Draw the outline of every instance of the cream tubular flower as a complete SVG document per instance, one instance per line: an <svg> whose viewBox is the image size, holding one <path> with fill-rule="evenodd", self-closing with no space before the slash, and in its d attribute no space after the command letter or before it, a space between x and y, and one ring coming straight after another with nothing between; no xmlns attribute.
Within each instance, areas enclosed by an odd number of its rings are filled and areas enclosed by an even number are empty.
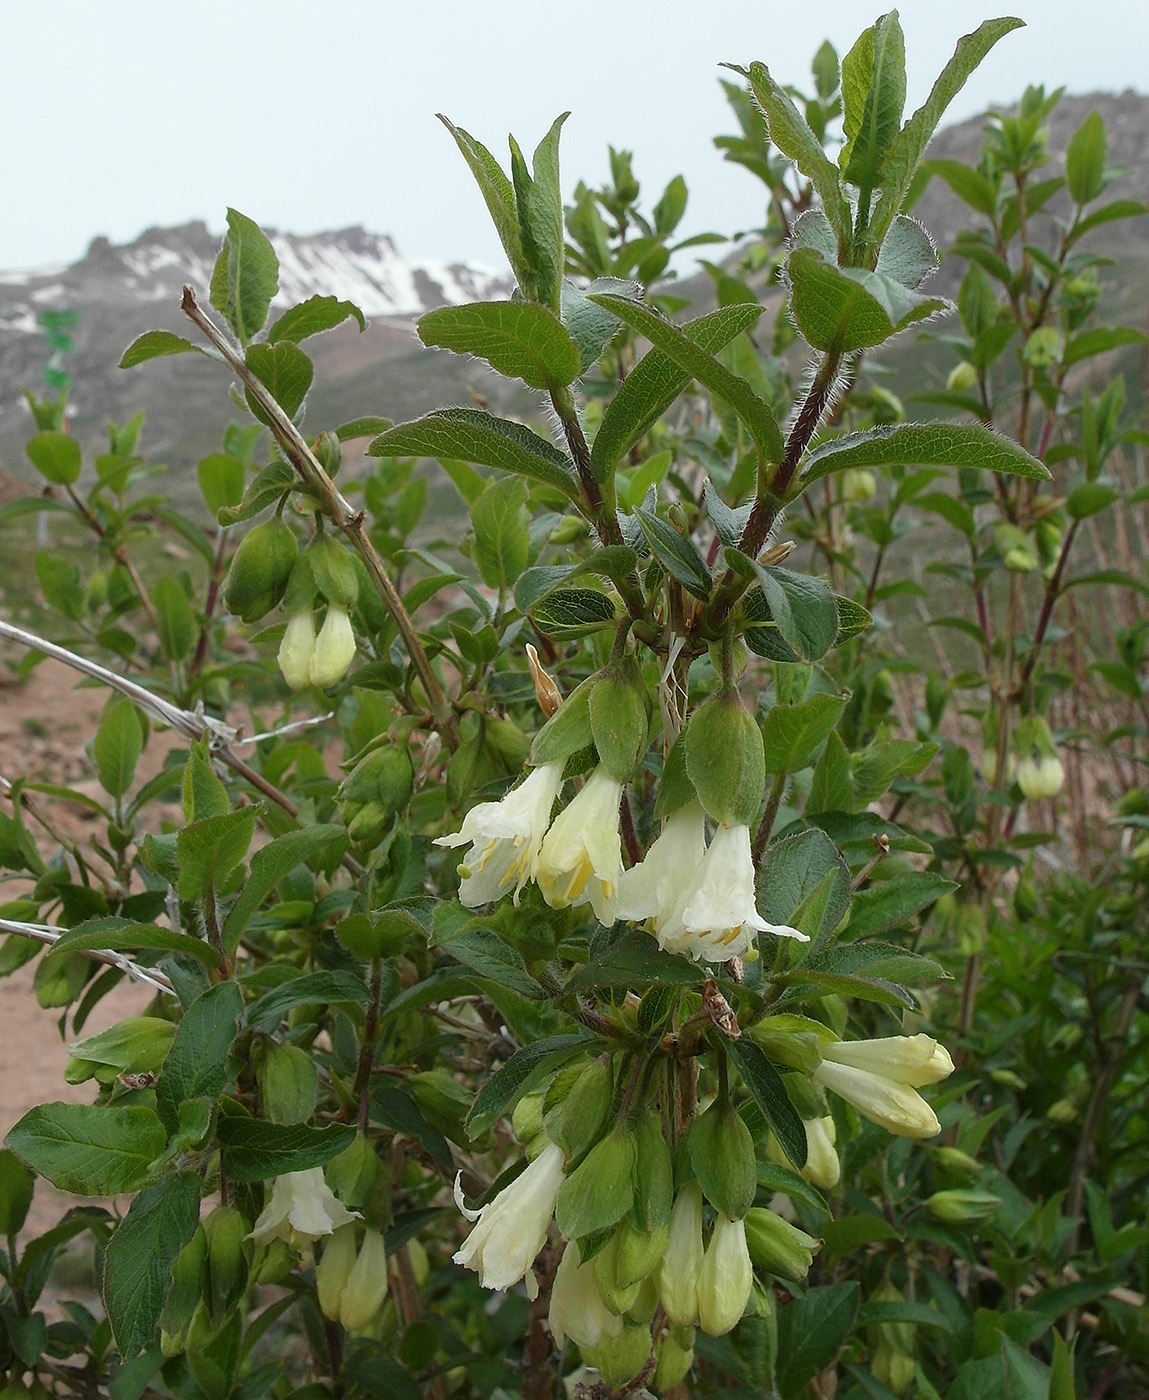
<svg viewBox="0 0 1149 1400"><path fill-rule="evenodd" d="M328 607L325 619L314 645L309 666L310 680L314 685L325 688L335 684L344 676L356 652L356 641L347 609L332 603Z"/></svg>
<svg viewBox="0 0 1149 1400"><path fill-rule="evenodd" d="M1022 757L1017 766L1017 781L1026 800L1038 800L1055 796L1061 789L1064 783L1064 770L1060 758L1055 754L1041 754L1036 758L1030 756Z"/></svg>
<svg viewBox="0 0 1149 1400"><path fill-rule="evenodd" d="M515 904L524 885L538 875L539 852L550 821L552 808L562 784L564 761L560 760L534 768L523 782L498 802L481 803L468 812L458 833L438 838L433 844L451 847L469 844L471 848L458 868L462 878L460 901L471 908L496 900L513 887Z"/></svg>
<svg viewBox="0 0 1149 1400"><path fill-rule="evenodd" d="M455 1183L455 1201L464 1216L476 1224L454 1257L454 1262L477 1271L483 1286L496 1290L505 1290L525 1277L528 1297L537 1298L538 1286L530 1267L545 1243L558 1194L564 1179L563 1152L551 1142L516 1179L479 1211L470 1211L464 1203L459 1176Z"/></svg>
<svg viewBox="0 0 1149 1400"><path fill-rule="evenodd" d="M703 1260L698 1287L698 1308L699 1326L711 1336L723 1335L731 1330L741 1318L749 1299L753 1281L753 1270L747 1244L744 1220L733 1221L719 1213Z"/></svg>
<svg viewBox="0 0 1149 1400"><path fill-rule="evenodd" d="M651 845L645 859L622 873L614 917L637 922L649 920L660 945L665 946L667 932L681 927L680 910L693 891L693 878L701 867L706 852L704 811L698 802L692 800L669 817L662 832Z"/></svg>
<svg viewBox="0 0 1149 1400"><path fill-rule="evenodd" d="M852 1104L867 1118L895 1135L917 1138L931 1137L940 1131L940 1124L932 1109L913 1087L880 1074L824 1059L814 1072L814 1079Z"/></svg>
<svg viewBox="0 0 1149 1400"><path fill-rule="evenodd" d="M345 1329L353 1332L365 1327L372 1321L382 1306L388 1291L386 1256L383 1235L377 1231L368 1229L341 1293L339 1321Z"/></svg>
<svg viewBox="0 0 1149 1400"><path fill-rule="evenodd" d="M605 1339L617 1337L622 1330L623 1319L609 1310L603 1301L592 1263L582 1264L577 1242L572 1240L566 1246L552 1285L548 1321L556 1346L561 1348L568 1338L582 1348L595 1348Z"/></svg>
<svg viewBox="0 0 1149 1400"><path fill-rule="evenodd" d="M359 1218L359 1213L347 1210L326 1185L322 1169L317 1167L306 1171L282 1174L274 1179L270 1198L256 1221L250 1237L258 1243L267 1243L278 1237L284 1238L294 1248L299 1249Z"/></svg>
<svg viewBox="0 0 1149 1400"><path fill-rule="evenodd" d="M310 667L315 644L315 633L313 613L310 606L291 615L278 651L277 660L285 680L292 690L298 691L306 688L310 682Z"/></svg>
<svg viewBox="0 0 1149 1400"><path fill-rule="evenodd" d="M820 1189L829 1190L838 1184L840 1177L840 1161L835 1149L836 1127L832 1117L828 1115L812 1120L804 1120L807 1144L807 1160L801 1171L802 1176Z"/></svg>
<svg viewBox="0 0 1149 1400"><path fill-rule="evenodd" d="M948 1051L935 1040L927 1035L921 1033L911 1036L896 1036L854 1041L822 1042L819 1047L822 1059L864 1070L915 1088L940 1081L953 1072L954 1066Z"/></svg>
<svg viewBox="0 0 1149 1400"><path fill-rule="evenodd" d="M671 1322L680 1326L691 1326L697 1322L699 1310L699 1282L704 1256L702 1233L703 1196L700 1186L695 1182L688 1182L678 1193L672 1209L667 1246L658 1267L656 1281L660 1301Z"/></svg>
<svg viewBox="0 0 1149 1400"><path fill-rule="evenodd" d="M622 870L619 809L623 786L600 764L568 806L559 813L543 841L539 858L537 879L546 902L555 909L590 903L598 922L609 925L614 919L614 906Z"/></svg>
<svg viewBox="0 0 1149 1400"><path fill-rule="evenodd" d="M756 932L763 931L808 941L807 935L788 926L773 925L759 915L755 901L754 867L748 827L744 824L717 828L699 868L695 873L693 888L683 903L680 916L673 917L664 932L666 948L720 963L744 955L753 947Z"/></svg>

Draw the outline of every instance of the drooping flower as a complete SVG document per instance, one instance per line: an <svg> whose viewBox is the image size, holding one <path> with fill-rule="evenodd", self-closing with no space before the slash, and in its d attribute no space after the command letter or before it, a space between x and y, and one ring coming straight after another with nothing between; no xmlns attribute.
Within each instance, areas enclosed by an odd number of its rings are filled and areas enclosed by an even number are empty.
<svg viewBox="0 0 1149 1400"><path fill-rule="evenodd" d="M338 1322L343 1293L356 1259L355 1228L354 1223L349 1223L336 1230L326 1244L316 1269L316 1286L321 1311L328 1320Z"/></svg>
<svg viewBox="0 0 1149 1400"><path fill-rule="evenodd" d="M720 1213L716 1220L713 1232L702 1262L698 1286L698 1321L703 1330L713 1336L723 1335L731 1330L743 1316L753 1283L753 1270L746 1239L745 1221L731 1220Z"/></svg>
<svg viewBox="0 0 1149 1400"><path fill-rule="evenodd" d="M478 1211L469 1210L464 1203L459 1174L455 1183L455 1201L464 1216L476 1224L454 1257L454 1262L477 1271L483 1286L503 1291L525 1277L528 1297L535 1298L539 1288L530 1267L545 1243L556 1200L564 1179L564 1162L562 1150L552 1142L518 1177Z"/></svg>
<svg viewBox="0 0 1149 1400"><path fill-rule="evenodd" d="M291 689L298 691L306 688L310 682L310 668L316 637L312 610L309 604L305 609L293 613L290 617L278 651L277 660L285 680Z"/></svg>
<svg viewBox="0 0 1149 1400"><path fill-rule="evenodd" d="M867 1118L897 1135L915 1138L934 1136L941 1128L934 1111L916 1091L917 1087L936 1082L952 1072L953 1064L948 1052L927 1035L846 1042L840 1041L821 1045L822 1062L814 1072L814 1079L854 1105Z"/></svg>
<svg viewBox="0 0 1149 1400"><path fill-rule="evenodd" d="M621 875L615 914L617 918L638 922L649 920L660 945L665 946L666 931L681 928L681 909L693 891L693 878L700 869L706 852L705 814L699 802L693 801L681 807L668 818L662 832L651 845L644 859Z"/></svg>
<svg viewBox="0 0 1149 1400"><path fill-rule="evenodd" d="M712 961L723 961L743 956L753 947L757 931L809 941L807 935L792 927L772 924L760 916L756 907L754 866L747 825L728 826L718 826L711 840L689 896L684 902L679 919L672 919L665 936L668 948Z"/></svg>
<svg viewBox="0 0 1149 1400"><path fill-rule="evenodd" d="M612 923L622 866L619 815L622 786L602 764L593 771L578 794L555 819L543 841L539 857L537 879L545 900L553 909L590 904L598 921L604 924Z"/></svg>
<svg viewBox="0 0 1149 1400"><path fill-rule="evenodd" d="M382 1234L375 1230L368 1229L342 1291L339 1319L345 1330L353 1332L367 1326L374 1318L384 1303L388 1287L386 1253Z"/></svg>
<svg viewBox="0 0 1149 1400"><path fill-rule="evenodd" d="M699 1312L699 1283L704 1256L702 1229L703 1198L700 1186L695 1182L689 1182L680 1189L674 1203L671 1215L668 1241L657 1272L657 1285L660 1301L671 1322L684 1327L697 1323Z"/></svg>
<svg viewBox="0 0 1149 1400"><path fill-rule="evenodd" d="M470 844L470 848L459 867L462 878L460 900L471 908L497 899L513 887L516 904L523 886L538 875L539 852L550 821L552 808L562 784L564 762L560 760L534 768L523 782L498 802L480 803L466 814L460 831L437 839L434 844L451 847Z"/></svg>
<svg viewBox="0 0 1149 1400"><path fill-rule="evenodd" d="M804 1120L807 1143L807 1160L801 1171L802 1176L820 1189L829 1190L836 1186L840 1178L840 1161L835 1149L836 1129L833 1118L828 1115L810 1120Z"/></svg>
<svg viewBox="0 0 1149 1400"><path fill-rule="evenodd" d="M254 1225L251 1236L257 1243L267 1243L276 1238L284 1238L295 1248L301 1248L359 1218L359 1213L347 1210L327 1186L322 1169L317 1167L305 1171L283 1174L274 1179L271 1196Z"/></svg>
<svg viewBox="0 0 1149 1400"><path fill-rule="evenodd" d="M309 664L309 673L312 684L324 688L336 684L346 672L356 652L356 642L348 611L332 602L328 607L324 621L314 645Z"/></svg>
<svg viewBox="0 0 1149 1400"><path fill-rule="evenodd" d="M616 1337L622 1330L623 1320L606 1307L597 1282L593 1262L582 1264L577 1242L572 1239L566 1246L552 1285L548 1321L556 1346L561 1348L568 1337L581 1348L596 1347L606 1338Z"/></svg>

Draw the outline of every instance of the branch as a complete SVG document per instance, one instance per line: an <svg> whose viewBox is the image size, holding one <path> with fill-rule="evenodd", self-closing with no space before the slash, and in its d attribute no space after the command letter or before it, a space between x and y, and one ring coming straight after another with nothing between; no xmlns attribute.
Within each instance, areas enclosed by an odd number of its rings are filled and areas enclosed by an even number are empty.
<svg viewBox="0 0 1149 1400"><path fill-rule="evenodd" d="M145 969L119 953L110 950L88 949L77 949L81 955L97 962L116 968L135 980L142 982L165 994L175 995L175 990L169 979L159 971ZM49 925L34 924L0 918L0 931L27 937L52 947L69 930L56 928Z"/></svg>

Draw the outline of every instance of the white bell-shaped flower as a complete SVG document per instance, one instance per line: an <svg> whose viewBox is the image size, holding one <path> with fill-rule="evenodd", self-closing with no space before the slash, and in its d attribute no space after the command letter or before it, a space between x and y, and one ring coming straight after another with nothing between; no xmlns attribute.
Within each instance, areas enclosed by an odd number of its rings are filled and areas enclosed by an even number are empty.
<svg viewBox="0 0 1149 1400"><path fill-rule="evenodd" d="M712 1235L703 1259L698 1286L698 1320L703 1331L713 1336L723 1335L731 1330L743 1316L753 1283L753 1268L748 1249L744 1221L729 1219L720 1213L717 1217Z"/></svg>
<svg viewBox="0 0 1149 1400"><path fill-rule="evenodd" d="M285 680L291 689L297 691L305 689L310 683L310 667L316 639L313 613L309 604L305 609L293 613L290 617L277 654L277 661Z"/></svg>
<svg viewBox="0 0 1149 1400"><path fill-rule="evenodd" d="M539 1289L530 1266L545 1243L556 1200L564 1179L564 1158L560 1148L551 1142L518 1177L478 1211L469 1210L464 1203L459 1175L455 1183L455 1201L464 1216L476 1224L454 1257L454 1262L477 1271L483 1286L503 1291L525 1277L528 1294L533 1300Z"/></svg>
<svg viewBox="0 0 1149 1400"><path fill-rule="evenodd" d="M923 1033L910 1036L896 1036L848 1041L821 1041L819 1046L822 1059L868 1071L916 1088L942 1080L952 1073L954 1066L948 1051L933 1038Z"/></svg>
<svg viewBox="0 0 1149 1400"><path fill-rule="evenodd" d="M675 811L667 820L662 832L652 844L643 861L622 873L615 913L616 918L639 922L649 920L653 932L664 947L666 930L681 928L681 909L694 890L693 881L701 867L706 851L704 811L698 802L692 801Z"/></svg>
<svg viewBox="0 0 1149 1400"><path fill-rule="evenodd" d="M1064 769L1060 759L1056 754L1040 754L1036 757L1030 756L1022 757L1017 766L1017 782L1026 799L1033 801L1055 796L1061 789L1064 783Z"/></svg>
<svg viewBox="0 0 1149 1400"><path fill-rule="evenodd" d="M814 1079L855 1106L863 1115L894 1134L914 1138L930 1137L941 1131L939 1122L931 1106L916 1092L917 1087L937 1082L952 1072L953 1064L948 1052L929 1036L921 1034L854 1041L841 1041L820 1044L822 1062L814 1072Z"/></svg>
<svg viewBox="0 0 1149 1400"><path fill-rule="evenodd" d="M601 765L595 769L571 802L555 819L543 841L539 859L537 880L546 902L553 908L590 904L598 921L607 925L614 921L614 907L622 870L619 810L623 786Z"/></svg>
<svg viewBox="0 0 1149 1400"><path fill-rule="evenodd" d="M324 688L334 685L344 676L356 652L356 642L348 612L345 608L329 603L325 618L317 638L310 658L309 673L312 684Z"/></svg>
<svg viewBox="0 0 1149 1400"><path fill-rule="evenodd" d="M359 1218L359 1213L347 1210L327 1186L322 1169L317 1167L305 1171L283 1174L274 1179L270 1198L255 1223L250 1237L258 1243L267 1243L278 1237L284 1238L295 1248L301 1248Z"/></svg>
<svg viewBox="0 0 1149 1400"><path fill-rule="evenodd" d="M550 822L552 808L561 786L564 764L562 760L535 767L521 783L498 802L480 803L468 812L459 831L436 839L434 844L449 847L471 845L458 869L462 878L460 901L471 908L496 900L512 888L516 904L524 884L537 877L540 849Z"/></svg>
<svg viewBox="0 0 1149 1400"><path fill-rule="evenodd" d="M658 1268L656 1281L660 1301L671 1322L680 1326L692 1326L698 1321L699 1283L704 1255L702 1231L703 1213L703 1198L700 1186L692 1180L681 1188L673 1204L667 1244Z"/></svg>
<svg viewBox="0 0 1149 1400"><path fill-rule="evenodd" d="M593 1263L582 1264L577 1242L572 1239L566 1246L552 1285L548 1321L556 1346L561 1348L568 1338L582 1348L596 1348L604 1339L618 1336L624 1326L622 1317L611 1312L605 1305L595 1274Z"/></svg>

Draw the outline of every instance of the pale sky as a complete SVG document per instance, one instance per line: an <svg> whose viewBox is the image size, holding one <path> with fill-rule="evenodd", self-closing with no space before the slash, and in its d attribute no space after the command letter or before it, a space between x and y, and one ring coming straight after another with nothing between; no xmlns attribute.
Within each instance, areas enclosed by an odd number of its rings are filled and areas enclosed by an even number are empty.
<svg viewBox="0 0 1149 1400"><path fill-rule="evenodd" d="M220 229L229 203L268 227L301 234L358 224L393 237L407 256L503 264L500 248L462 158L433 113L443 111L504 158L508 130L530 151L560 110L571 109L562 142L563 188L606 180L608 143L631 149L650 206L670 176L685 174L692 198L681 232L742 229L761 221L760 189L749 174L722 161L710 138L735 129L717 82L720 62L763 60L780 80L808 86L809 59L825 36L843 53L881 10L852 0L593 0L579 7L562 0L79 0L0 0L7 56L0 94L0 128L5 132L4 197L0 217L0 269L73 262L97 233L128 242L145 228L201 218ZM1027 81L1085 91L1149 90L1149 4L1138 0L964 0L908 0L899 7L909 54L909 111L921 102L958 37L992 14L1016 12L1030 25L1002 39L950 110L957 119L1017 98Z"/></svg>

